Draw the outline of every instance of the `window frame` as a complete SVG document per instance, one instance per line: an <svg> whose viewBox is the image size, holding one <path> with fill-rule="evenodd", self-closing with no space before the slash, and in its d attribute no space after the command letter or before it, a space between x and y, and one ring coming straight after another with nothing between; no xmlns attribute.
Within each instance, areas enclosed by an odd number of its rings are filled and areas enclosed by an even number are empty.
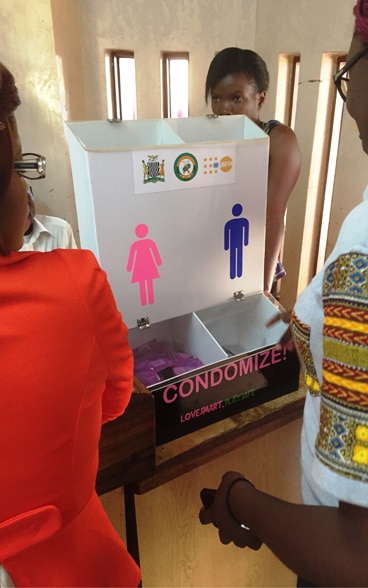
<svg viewBox="0 0 368 588"><path fill-rule="evenodd" d="M188 63L188 116L190 115L189 110L189 52L183 51L178 52L170 51L163 51L161 54L161 76L162 98L161 114L162 118L172 118L171 114L170 85L170 61L179 60L186 60Z"/></svg>
<svg viewBox="0 0 368 588"><path fill-rule="evenodd" d="M122 111L122 106L121 83L120 74L119 59L126 58L131 58L135 60L134 51L117 49L110 49L105 51L106 82L107 86L108 100L110 104L111 113L109 113L108 118L114 120L123 120Z"/></svg>

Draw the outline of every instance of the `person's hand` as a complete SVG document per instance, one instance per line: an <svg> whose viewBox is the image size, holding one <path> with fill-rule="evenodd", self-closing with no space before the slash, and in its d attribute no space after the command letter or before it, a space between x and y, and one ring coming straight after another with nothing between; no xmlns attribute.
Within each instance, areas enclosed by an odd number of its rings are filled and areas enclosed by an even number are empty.
<svg viewBox="0 0 368 588"><path fill-rule="evenodd" d="M270 327L280 321L284 322L284 323L289 325L287 329L275 346L276 349L280 350L285 349L292 352L295 348L290 326L291 311L285 311L280 313L275 314L270 320L266 322L266 327Z"/></svg>
<svg viewBox="0 0 368 588"><path fill-rule="evenodd" d="M241 525L234 519L227 506L227 496L231 483L236 479L242 477L242 474L235 472L226 472L222 478L220 486L214 493L213 499L211 503L207 508L202 507L199 514L200 522L204 525L212 523L219 531L219 539L224 545L232 542L237 546L243 548L248 546L254 549L259 549L262 543L256 535L252 531ZM248 483L246 481L238 483Z"/></svg>

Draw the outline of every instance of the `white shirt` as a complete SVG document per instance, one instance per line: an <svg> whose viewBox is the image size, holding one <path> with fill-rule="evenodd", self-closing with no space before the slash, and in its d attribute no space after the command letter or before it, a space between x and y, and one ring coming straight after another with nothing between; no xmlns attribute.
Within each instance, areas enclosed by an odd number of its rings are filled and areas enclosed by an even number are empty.
<svg viewBox="0 0 368 588"><path fill-rule="evenodd" d="M35 215L33 222L33 230L31 234L24 236L24 244L19 251L36 251L47 252L58 248L67 249L75 249L77 248L72 229L69 223L61 218L44 215Z"/></svg>
<svg viewBox="0 0 368 588"><path fill-rule="evenodd" d="M320 421L321 395L311 395L308 391L305 406L301 445L303 478L302 485L304 502L308 504L322 504L330 506L337 506L339 501L343 501L362 506L368 507L368 489L367 478L359 480L349 476L344 476L323 464L316 454L316 440L321 425ZM294 310L298 318L310 328L310 346L317 379L322 384L323 337L322 335L324 318L322 296L323 279L326 268L343 253L353 252L361 253L368 257L368 191L365 191L363 202L352 210L343 223L334 249L325 263L321 272L316 275L308 287L300 296L296 303ZM349 440L353 435L349 431L345 434Z"/></svg>

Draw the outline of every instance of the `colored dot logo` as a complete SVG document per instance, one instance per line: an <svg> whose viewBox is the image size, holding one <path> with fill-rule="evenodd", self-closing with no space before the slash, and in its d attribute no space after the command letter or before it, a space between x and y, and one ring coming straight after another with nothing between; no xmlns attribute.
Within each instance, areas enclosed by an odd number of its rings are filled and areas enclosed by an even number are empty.
<svg viewBox="0 0 368 588"><path fill-rule="evenodd" d="M225 156L221 158L220 163L220 167L221 171L226 173L230 171L232 169L233 165L233 161L231 157L229 156Z"/></svg>
<svg viewBox="0 0 368 588"><path fill-rule="evenodd" d="M229 156L223 156L220 160L216 157L208 157L204 158L203 163L203 171L204 175L217 174L220 169L223 172L228 172L232 169L233 165L233 159Z"/></svg>
<svg viewBox="0 0 368 588"><path fill-rule="evenodd" d="M204 158L203 163L203 171L204 175L215 174L217 173L219 168L220 168L220 163L217 158L218 157L207 157L209 158Z"/></svg>
<svg viewBox="0 0 368 588"><path fill-rule="evenodd" d="M196 175L198 171L198 164L197 160L193 154L187 153L183 153L177 157L174 163L174 172L177 178L182 181L189 181L193 179Z"/></svg>

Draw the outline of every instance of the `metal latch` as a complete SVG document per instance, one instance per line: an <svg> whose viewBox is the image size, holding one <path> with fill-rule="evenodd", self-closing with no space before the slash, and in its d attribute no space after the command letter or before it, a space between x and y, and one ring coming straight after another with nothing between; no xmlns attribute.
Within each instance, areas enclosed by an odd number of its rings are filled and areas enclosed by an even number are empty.
<svg viewBox="0 0 368 588"><path fill-rule="evenodd" d="M242 290L238 290L240 291L236 291L233 293L233 297L235 301L240 301L244 299L244 294Z"/></svg>
<svg viewBox="0 0 368 588"><path fill-rule="evenodd" d="M140 329L149 328L151 325L149 318L150 317L143 317L139 319L137 319L137 327Z"/></svg>

